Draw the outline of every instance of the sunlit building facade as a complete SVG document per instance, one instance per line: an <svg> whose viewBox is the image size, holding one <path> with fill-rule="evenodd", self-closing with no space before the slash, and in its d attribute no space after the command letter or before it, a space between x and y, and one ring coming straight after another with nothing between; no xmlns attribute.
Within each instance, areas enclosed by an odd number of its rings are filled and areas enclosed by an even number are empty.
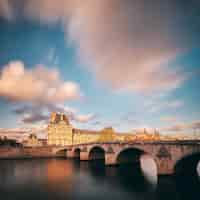
<svg viewBox="0 0 200 200"><path fill-rule="evenodd" d="M105 128L101 131L100 132L98 140L100 142L106 142L119 140L120 138L119 134L116 134L113 128L112 127L108 127L106 128Z"/></svg>
<svg viewBox="0 0 200 200"><path fill-rule="evenodd" d="M50 145L56 145L61 146L68 145L85 143L98 142L108 142L115 141L124 142L124 141L128 142L140 140L159 140L160 138L158 133L147 133L144 129L144 132L136 133L135 134L131 133L116 133L112 127L108 127L103 129L99 131L85 130L73 128L68 119L64 114L52 113L50 119L50 121L48 125L48 133L47 144Z"/></svg>
<svg viewBox="0 0 200 200"><path fill-rule="evenodd" d="M77 129L73 129L73 144L89 143L93 142L97 142L99 138L99 133L100 135L99 131L85 130Z"/></svg>
<svg viewBox="0 0 200 200"><path fill-rule="evenodd" d="M50 118L50 122L49 122L47 130L48 132L47 144L50 145L63 145L61 146L67 145L71 145L73 137L72 138L73 133L73 129L69 122L68 118L63 114L53 113L52 113Z"/></svg>

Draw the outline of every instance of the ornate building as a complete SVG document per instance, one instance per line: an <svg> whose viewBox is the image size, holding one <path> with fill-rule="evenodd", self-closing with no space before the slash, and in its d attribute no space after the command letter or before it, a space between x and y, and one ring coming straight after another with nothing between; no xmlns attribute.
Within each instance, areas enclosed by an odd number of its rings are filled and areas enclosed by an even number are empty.
<svg viewBox="0 0 200 200"><path fill-rule="evenodd" d="M73 134L73 129L69 122L69 121L65 115L63 114L52 113L51 115L49 124L47 129L48 133L48 137L47 142L48 145L70 145L72 144Z"/></svg>
<svg viewBox="0 0 200 200"><path fill-rule="evenodd" d="M96 142L100 142L121 141L119 142L127 141L148 140L159 140L160 138L158 134L151 134L146 132L142 133L130 134L132 133L116 133L112 127L107 127L100 131L83 130L74 128L72 126L69 122L68 118L63 114L52 113L50 119L50 121L48 127L48 135L47 144L50 145L57 145L61 146L68 145L85 143Z"/></svg>
<svg viewBox="0 0 200 200"><path fill-rule="evenodd" d="M115 135L114 130L111 128L106 128L101 131L82 130L80 129L73 128L70 124L68 118L63 114L52 113L50 119L50 121L47 128L48 132L47 144L50 145L59 145L59 146L84 143L97 142L101 142L112 141L117 138Z"/></svg>

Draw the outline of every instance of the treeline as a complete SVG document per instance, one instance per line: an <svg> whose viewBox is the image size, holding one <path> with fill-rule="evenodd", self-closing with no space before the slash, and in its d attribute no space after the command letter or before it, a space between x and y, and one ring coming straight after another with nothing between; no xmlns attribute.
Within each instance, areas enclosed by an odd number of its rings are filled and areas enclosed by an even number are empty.
<svg viewBox="0 0 200 200"><path fill-rule="evenodd" d="M21 147L22 145L22 144L17 142L17 141L13 139L9 139L6 137L0 137L0 147Z"/></svg>

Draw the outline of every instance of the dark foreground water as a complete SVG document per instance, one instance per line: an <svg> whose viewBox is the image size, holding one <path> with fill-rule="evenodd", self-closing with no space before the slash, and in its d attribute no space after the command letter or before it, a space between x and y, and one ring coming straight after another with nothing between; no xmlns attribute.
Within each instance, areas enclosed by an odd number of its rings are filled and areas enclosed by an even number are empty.
<svg viewBox="0 0 200 200"><path fill-rule="evenodd" d="M117 168L105 167L86 162L76 162L71 160L61 159L39 159L35 160L0 160L0 200L9 200L13 199L26 200L86 200L94 199L101 200L127 200L131 199L140 200L146 199L151 200L200 200L200 182L198 177L191 178L183 177L159 177L157 184L151 185L142 175L137 167L127 166Z"/></svg>

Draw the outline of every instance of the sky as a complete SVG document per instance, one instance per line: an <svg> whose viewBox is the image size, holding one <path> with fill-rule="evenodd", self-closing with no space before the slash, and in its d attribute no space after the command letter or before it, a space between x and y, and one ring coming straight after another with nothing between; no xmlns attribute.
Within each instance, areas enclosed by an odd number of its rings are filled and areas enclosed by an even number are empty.
<svg viewBox="0 0 200 200"><path fill-rule="evenodd" d="M198 0L168 0L164 1L158 0L108 0L62 0L58 1L50 0L0 0L0 132L22 132L26 130L39 130L47 125L51 111L64 112L69 118L74 127L86 129L100 129L110 126L121 132L128 132L145 128L149 130L156 129L166 134L182 133L193 134L200 131L200 108L199 104L200 94L199 90L200 82L200 41L199 37L200 29L200 4Z"/></svg>

